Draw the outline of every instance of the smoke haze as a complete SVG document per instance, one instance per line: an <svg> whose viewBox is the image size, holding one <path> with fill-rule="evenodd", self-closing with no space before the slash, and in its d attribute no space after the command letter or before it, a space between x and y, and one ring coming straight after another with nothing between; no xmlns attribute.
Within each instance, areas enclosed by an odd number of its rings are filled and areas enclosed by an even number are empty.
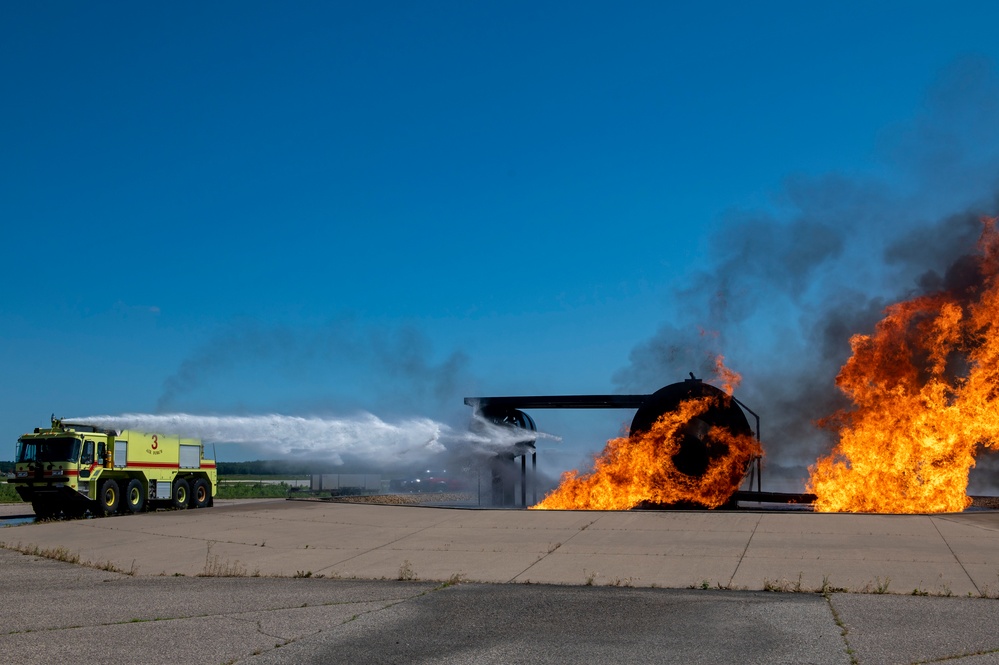
<svg viewBox="0 0 999 665"><path fill-rule="evenodd" d="M238 321L205 342L166 379L157 406L157 412L174 410L179 406L197 406L213 388L222 384L227 395L237 393L242 382L260 381L269 374L277 373L311 389L312 401L323 400L314 394L327 395L327 401L341 409L345 406L363 407L352 403L360 380L366 382L367 392L376 394L374 400L383 410L397 412L420 411L450 403L472 380L467 370L468 357L458 349L437 361L428 337L413 327L405 327L381 330L365 328L347 317L313 329L297 329L263 326L253 321ZM312 403L310 407L319 411L323 405Z"/></svg>

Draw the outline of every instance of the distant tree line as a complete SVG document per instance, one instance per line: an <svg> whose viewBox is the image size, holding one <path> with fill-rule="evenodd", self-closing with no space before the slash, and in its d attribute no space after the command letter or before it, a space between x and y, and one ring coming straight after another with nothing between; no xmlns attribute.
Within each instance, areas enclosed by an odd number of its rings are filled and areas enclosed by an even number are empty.
<svg viewBox="0 0 999 665"><path fill-rule="evenodd" d="M0 461L0 473L4 473L9 472L14 470L15 466L14 462L10 461Z"/></svg>
<svg viewBox="0 0 999 665"><path fill-rule="evenodd" d="M329 463L302 461L288 461L284 460L276 461L259 460L243 462L217 462L217 470L220 475L302 475L343 472L343 468Z"/></svg>

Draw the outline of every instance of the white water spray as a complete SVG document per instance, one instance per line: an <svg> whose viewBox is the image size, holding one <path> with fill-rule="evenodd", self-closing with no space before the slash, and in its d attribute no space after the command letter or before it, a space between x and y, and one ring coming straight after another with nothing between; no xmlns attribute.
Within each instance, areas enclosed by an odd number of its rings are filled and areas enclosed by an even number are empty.
<svg viewBox="0 0 999 665"><path fill-rule="evenodd" d="M206 442L222 444L241 444L254 447L270 459L283 457L320 458L341 466L344 454L361 462L382 465L400 465L418 462L449 451L470 453L493 454L514 448L516 444L525 440L525 431L497 425L478 419L477 431L458 429L428 418L414 418L389 423L367 412L348 418L301 417L275 414L243 416L209 416L176 413L172 414L132 414L92 416L64 419L68 423L88 424L110 429L131 429L201 439ZM560 440L558 436L531 431L531 437Z"/></svg>

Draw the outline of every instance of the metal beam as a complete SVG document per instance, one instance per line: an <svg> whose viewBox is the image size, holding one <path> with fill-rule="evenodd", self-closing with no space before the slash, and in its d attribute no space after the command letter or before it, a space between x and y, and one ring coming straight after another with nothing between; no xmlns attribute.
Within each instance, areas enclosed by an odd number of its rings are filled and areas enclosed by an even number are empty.
<svg viewBox="0 0 999 665"><path fill-rule="evenodd" d="M488 406L493 407L519 409L586 409L609 408L641 408L650 395L564 395L562 396L506 396L484 397L464 397L464 403L476 409L480 409Z"/></svg>

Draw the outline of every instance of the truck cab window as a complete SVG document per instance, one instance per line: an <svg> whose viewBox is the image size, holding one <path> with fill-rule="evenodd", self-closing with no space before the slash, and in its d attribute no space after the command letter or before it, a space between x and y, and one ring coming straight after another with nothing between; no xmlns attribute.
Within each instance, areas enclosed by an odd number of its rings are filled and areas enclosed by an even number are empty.
<svg viewBox="0 0 999 665"><path fill-rule="evenodd" d="M35 461L36 453L36 447L33 441L18 441L17 453L16 458L16 462L31 462Z"/></svg>
<svg viewBox="0 0 999 665"><path fill-rule="evenodd" d="M81 464L89 465L94 463L94 441L90 440L86 440L84 444L81 460Z"/></svg>

